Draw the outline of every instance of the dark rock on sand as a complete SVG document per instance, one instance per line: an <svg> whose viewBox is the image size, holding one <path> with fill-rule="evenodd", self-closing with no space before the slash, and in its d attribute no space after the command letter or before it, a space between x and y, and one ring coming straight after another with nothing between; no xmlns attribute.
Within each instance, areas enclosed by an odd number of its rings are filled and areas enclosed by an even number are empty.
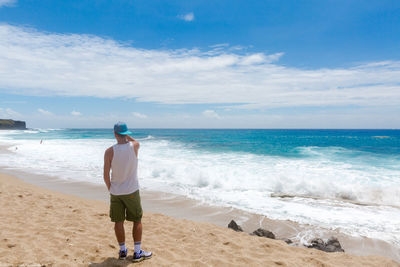
<svg viewBox="0 0 400 267"><path fill-rule="evenodd" d="M275 239L275 235L270 231L260 228L256 230L251 234L256 235L262 237L270 238L271 239Z"/></svg>
<svg viewBox="0 0 400 267"><path fill-rule="evenodd" d="M327 252L344 252L344 250L341 246L341 245L336 237L332 237L327 241L326 246L327 250L332 250Z"/></svg>
<svg viewBox="0 0 400 267"><path fill-rule="evenodd" d="M287 238L283 239L283 241L284 241L288 244L292 244L293 242L293 241Z"/></svg>
<svg viewBox="0 0 400 267"><path fill-rule="evenodd" d="M232 221L228 224L228 228L233 229L235 231L239 232L243 232L243 230L234 220L230 220Z"/></svg>
<svg viewBox="0 0 400 267"><path fill-rule="evenodd" d="M312 244L306 247L310 248L314 248L317 249L325 251L324 250L326 245L324 241L320 238L315 238L310 241L310 244Z"/></svg>
<svg viewBox="0 0 400 267"><path fill-rule="evenodd" d="M310 241L311 245L307 246L309 248L313 248L327 252L344 252L344 251L336 237L330 237L326 243L320 238L315 238Z"/></svg>

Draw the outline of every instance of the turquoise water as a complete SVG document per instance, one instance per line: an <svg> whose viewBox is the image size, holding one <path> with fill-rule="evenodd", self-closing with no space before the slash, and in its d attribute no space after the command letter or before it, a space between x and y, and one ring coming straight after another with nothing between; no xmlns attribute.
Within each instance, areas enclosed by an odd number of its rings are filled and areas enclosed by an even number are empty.
<svg viewBox="0 0 400 267"><path fill-rule="evenodd" d="M347 234L384 239L400 247L400 175L400 130L245 130L133 129L133 135L141 144L139 156L139 175L141 188L179 194L210 204L237 208L264 215L273 219L286 219L341 231ZM25 170L39 174L54 176L54 179L79 180L102 184L103 151L114 143L112 129L32 129L25 131L0 131L0 144L8 144L10 153L0 155L0 167ZM280 198L283 194L290 198Z"/></svg>
<svg viewBox="0 0 400 267"><path fill-rule="evenodd" d="M216 152L233 151L241 151L260 154L283 156L303 156L297 149L299 147L339 147L352 150L355 152L366 152L375 153L381 155L400 155L400 130L240 130L230 129L226 130L206 129L202 130L194 129L133 129L134 136L140 139L150 136L161 139L180 142L185 144L195 149L205 149ZM40 139L113 139L112 129L63 129L61 130L34 130L14 135L12 139L29 139L27 140Z"/></svg>

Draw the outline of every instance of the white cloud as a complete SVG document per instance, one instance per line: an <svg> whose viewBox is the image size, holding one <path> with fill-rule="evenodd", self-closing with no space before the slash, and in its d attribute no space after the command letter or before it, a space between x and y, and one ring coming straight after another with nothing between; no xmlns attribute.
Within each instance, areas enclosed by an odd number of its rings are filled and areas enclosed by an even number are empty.
<svg viewBox="0 0 400 267"><path fill-rule="evenodd" d="M183 15L179 15L178 17L183 20L189 22L194 21L195 17L193 12L191 12Z"/></svg>
<svg viewBox="0 0 400 267"><path fill-rule="evenodd" d="M147 115L137 112L132 112L132 115L135 117L142 119L147 118Z"/></svg>
<svg viewBox="0 0 400 267"><path fill-rule="evenodd" d="M209 118L212 118L221 119L221 118L217 112L213 110L206 110L202 112L203 115Z"/></svg>
<svg viewBox="0 0 400 267"><path fill-rule="evenodd" d="M229 43L222 43L218 44L211 45L208 47L215 48L222 48L229 47Z"/></svg>
<svg viewBox="0 0 400 267"><path fill-rule="evenodd" d="M39 108L36 110L43 115L48 116L55 115L53 113L47 110L46 110Z"/></svg>
<svg viewBox="0 0 400 267"><path fill-rule="evenodd" d="M0 7L7 6L11 7L14 6L15 6L15 5L17 1L18 0L0 0Z"/></svg>
<svg viewBox="0 0 400 267"><path fill-rule="evenodd" d="M83 114L81 112L73 110L70 114L73 116L80 116Z"/></svg>
<svg viewBox="0 0 400 267"><path fill-rule="evenodd" d="M0 117L1 119L5 119L20 118L22 115L16 111L10 108L0 108Z"/></svg>
<svg viewBox="0 0 400 267"><path fill-rule="evenodd" d="M54 96L89 96L105 98L134 98L138 101L171 104L226 104L228 108L263 109L267 108L311 106L342 106L347 105L366 106L398 106L400 102L400 61L371 62L347 68L334 68L304 69L287 67L277 62L283 53L269 54L258 53L242 54L228 49L203 51L182 49L178 50L150 50L134 48L112 40L87 35L43 33L30 29L0 24L0 87L2 91L18 94Z"/></svg>

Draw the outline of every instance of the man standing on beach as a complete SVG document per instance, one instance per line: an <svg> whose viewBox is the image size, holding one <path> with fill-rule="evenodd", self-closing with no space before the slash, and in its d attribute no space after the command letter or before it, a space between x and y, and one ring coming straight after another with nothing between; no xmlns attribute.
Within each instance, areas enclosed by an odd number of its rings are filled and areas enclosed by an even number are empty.
<svg viewBox="0 0 400 267"><path fill-rule="evenodd" d="M152 253L141 250L142 226L141 222L142 214L142 210L139 192L139 187L137 175L138 157L139 143L128 134L132 134L128 129L126 123L120 122L114 125L114 133L117 143L105 151L104 160L104 181L110 193L110 215L111 221L115 223L115 234L120 247L119 255L119 259L126 259L128 251L125 245L125 236L124 223L125 219L134 222L132 234L134 241L134 248L133 261L136 262L152 257ZM110 169L112 171L110 180Z"/></svg>

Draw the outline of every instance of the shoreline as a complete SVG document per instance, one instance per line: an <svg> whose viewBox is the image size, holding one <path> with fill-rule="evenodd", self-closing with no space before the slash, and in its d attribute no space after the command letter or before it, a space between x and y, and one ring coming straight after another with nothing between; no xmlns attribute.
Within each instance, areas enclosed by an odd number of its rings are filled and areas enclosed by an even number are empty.
<svg viewBox="0 0 400 267"><path fill-rule="evenodd" d="M261 215L255 214L232 208L213 206L182 196L173 194L154 191L142 190L141 193L142 203L145 213L158 213L178 219L188 220L200 223L210 223L217 226L227 228L228 223L233 219L241 226L245 232L250 233L260 227L271 231L275 234L277 239L291 239L294 243L289 246L294 247L304 248L300 242L308 241L316 237L326 239L333 235L338 238L347 255L358 255L362 256L373 255L383 256L394 260L400 263L400 256L398 251L393 245L381 240L362 237L357 237L349 236L333 230L324 229L309 225L303 225L287 220L273 220ZM67 181L48 176L31 174L27 172L0 168L0 175L5 174L13 176L22 181L51 191L83 198L88 200L101 201L103 204L108 202L108 193L105 186L87 182Z"/></svg>
<svg viewBox="0 0 400 267"><path fill-rule="evenodd" d="M72 266L125 266L133 264L128 261L119 261L116 256L118 250L111 223L108 217L108 205L103 201L87 199L53 191L27 183L13 176L0 173L0 198L2 202L0 210L2 232L0 250L0 266ZM346 253L327 253L317 250L290 246L282 241L259 237L237 232L209 223L196 222L154 213L146 212L142 220L144 225L143 248L154 252L154 257L139 264L143 266L241 266L245 265L256 266L400 266L400 264L381 256L357 256ZM132 249L132 242L127 234L128 249Z"/></svg>

